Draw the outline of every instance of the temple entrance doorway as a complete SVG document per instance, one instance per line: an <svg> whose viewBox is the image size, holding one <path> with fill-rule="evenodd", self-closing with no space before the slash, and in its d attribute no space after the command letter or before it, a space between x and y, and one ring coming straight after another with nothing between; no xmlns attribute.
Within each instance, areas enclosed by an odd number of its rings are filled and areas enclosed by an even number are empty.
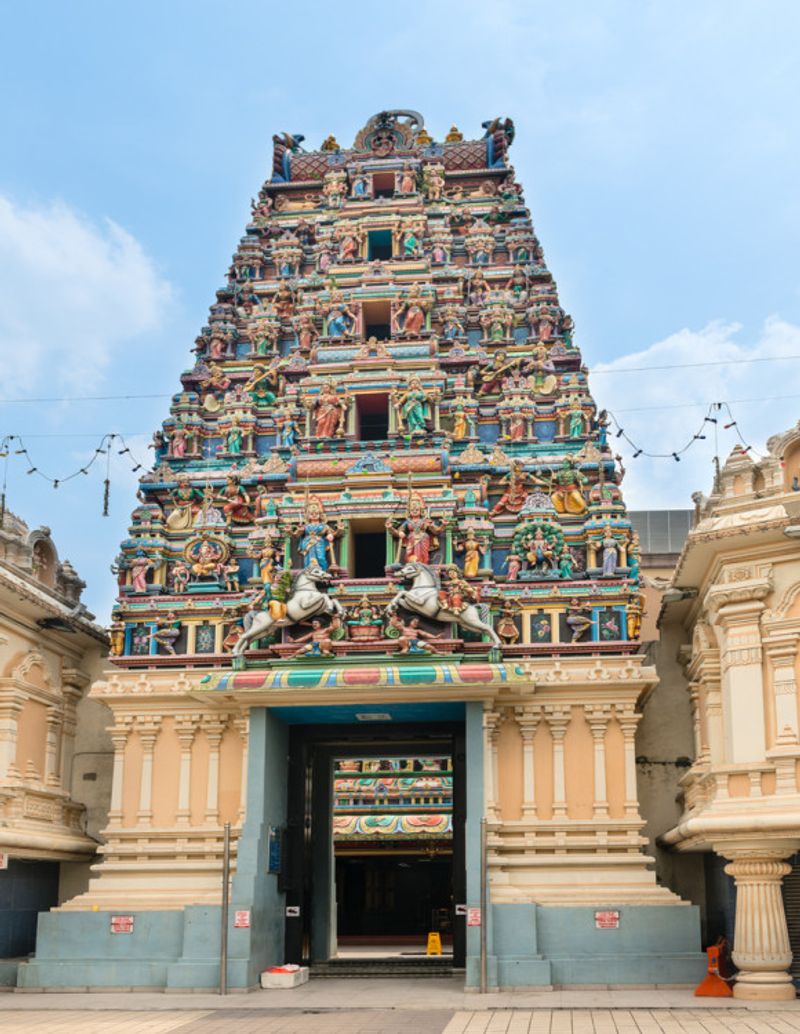
<svg viewBox="0 0 800 1034"><path fill-rule="evenodd" d="M289 820L286 838L287 899L286 961L310 963L320 971L341 967L379 974L388 966L441 965L464 967L466 919L456 906L465 902L464 831L465 809L465 760L463 723L391 726L377 708L361 712L363 725L339 730L321 727L293 727L290 736ZM439 934L443 955L426 956L428 935Z"/></svg>

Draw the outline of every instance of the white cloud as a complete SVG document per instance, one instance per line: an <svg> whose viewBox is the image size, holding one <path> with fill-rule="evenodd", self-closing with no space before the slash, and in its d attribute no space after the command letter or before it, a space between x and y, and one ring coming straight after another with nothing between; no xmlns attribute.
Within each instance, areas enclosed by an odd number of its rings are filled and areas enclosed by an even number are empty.
<svg viewBox="0 0 800 1034"><path fill-rule="evenodd" d="M738 324L713 321L700 330L683 329L643 350L594 367L592 387L598 406L613 412L632 441L647 452L670 453L681 449L701 425L710 402L729 402L741 434L756 452L763 451L766 439L793 426L800 410L800 336L800 327L774 316L767 319L755 340L741 344L742 329ZM702 432L707 438L696 442L679 462L669 459L633 458L633 449L621 438L611 437L611 446L623 456L628 473L624 484L626 500L632 509L691 507L691 493L698 489L709 493L713 477L714 427L708 422ZM719 450L722 462L737 442L736 428L723 429L729 419L726 412L718 414ZM621 371L634 367L659 367L638 373Z"/></svg>
<svg viewBox="0 0 800 1034"><path fill-rule="evenodd" d="M172 291L138 241L110 218L98 226L62 202L26 208L0 195L0 357L3 369L3 394L19 396L36 392L51 395L54 389L82 393L101 383L108 365L126 343L161 326Z"/></svg>

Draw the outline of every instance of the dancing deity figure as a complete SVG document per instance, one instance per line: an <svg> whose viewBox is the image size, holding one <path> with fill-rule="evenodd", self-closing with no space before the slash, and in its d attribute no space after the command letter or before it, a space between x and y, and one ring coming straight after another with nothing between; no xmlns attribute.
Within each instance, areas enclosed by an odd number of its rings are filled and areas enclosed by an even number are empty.
<svg viewBox="0 0 800 1034"><path fill-rule="evenodd" d="M222 509L226 519L227 523L245 524L253 521L253 514L250 504L250 497L246 490L240 483L238 476L232 474L228 476L225 487L221 493L220 500L223 504Z"/></svg>
<svg viewBox="0 0 800 1034"><path fill-rule="evenodd" d="M518 513L522 508L527 498L529 485L542 486L547 484L535 475L530 475L525 472L522 462L518 460L513 460L511 465L509 474L502 479L501 484L506 484L506 489L491 511L491 515L495 516L503 512Z"/></svg>
<svg viewBox="0 0 800 1034"><path fill-rule="evenodd" d="M585 512L587 507L581 487L587 480L580 470L572 457L565 457L561 467L556 471L551 480L551 502L558 513L581 514Z"/></svg>

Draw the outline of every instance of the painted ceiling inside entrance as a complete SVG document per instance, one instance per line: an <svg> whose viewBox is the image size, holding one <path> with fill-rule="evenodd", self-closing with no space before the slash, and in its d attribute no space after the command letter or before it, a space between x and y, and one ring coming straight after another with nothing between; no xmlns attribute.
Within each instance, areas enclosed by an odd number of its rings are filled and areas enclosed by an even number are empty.
<svg viewBox="0 0 800 1034"><path fill-rule="evenodd" d="M120 587L111 639L116 664L125 667L200 665L218 669L202 687L211 691L363 685L378 682L468 685L477 675L489 682L514 678L522 659L543 654L622 653L636 649L640 623L639 546L621 498L622 471L607 441L607 418L592 399L572 320L563 307L509 159L515 126L507 117L488 120L472 141L455 128L437 142L414 111L384 111L370 118L349 148L328 137L316 151L305 150L301 134L277 134L271 173L252 203L252 213L162 427L154 436L154 468L143 477L130 528L115 565Z"/></svg>
<svg viewBox="0 0 800 1034"><path fill-rule="evenodd" d="M394 840L451 838L452 834L453 778L451 757L414 756L399 758L342 758L334 760L334 782L333 833L335 842L388 841Z"/></svg>

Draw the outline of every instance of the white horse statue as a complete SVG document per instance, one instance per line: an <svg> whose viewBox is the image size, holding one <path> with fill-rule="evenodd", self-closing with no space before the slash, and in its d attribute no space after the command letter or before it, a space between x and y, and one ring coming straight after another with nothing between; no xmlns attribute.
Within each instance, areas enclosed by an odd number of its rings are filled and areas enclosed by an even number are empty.
<svg viewBox="0 0 800 1034"><path fill-rule="evenodd" d="M398 607L402 607L416 614L441 623L454 622L462 628L488 636L495 647L502 647L501 641L488 621L488 607L484 604L469 604L458 614L441 607L439 596L440 584L437 576L433 569L417 561L409 561L396 573L395 578L400 582L410 583L410 587L401 589L387 607L388 613L393 613Z"/></svg>
<svg viewBox="0 0 800 1034"><path fill-rule="evenodd" d="M232 652L233 657L242 657L250 644L267 635L277 628L292 625L308 619L323 615L339 615L342 619L346 616L342 605L334 598L321 591L319 586L330 581L330 576L318 566L313 565L299 572L294 579L291 592L286 604L286 617L275 620L267 610L249 612L244 617L245 631L236 643Z"/></svg>

